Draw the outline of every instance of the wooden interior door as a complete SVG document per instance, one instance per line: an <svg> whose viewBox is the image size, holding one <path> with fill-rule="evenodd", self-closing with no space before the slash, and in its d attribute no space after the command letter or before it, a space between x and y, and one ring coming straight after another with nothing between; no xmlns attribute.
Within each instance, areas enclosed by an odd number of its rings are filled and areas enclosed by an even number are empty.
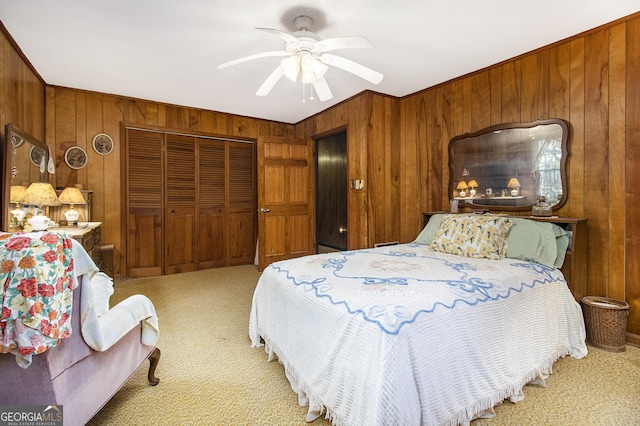
<svg viewBox="0 0 640 426"><path fill-rule="evenodd" d="M165 252L165 274L169 274L193 271L196 269L197 238L196 207L196 197L197 171L195 138L181 135L166 134L166 165L165 182L166 194L164 230L165 238L164 242Z"/></svg>
<svg viewBox="0 0 640 426"><path fill-rule="evenodd" d="M258 249L259 269L262 270L272 262L314 253L314 214L311 160L312 151L307 140L302 139L278 137L260 137L258 141Z"/></svg>
<svg viewBox="0 0 640 426"><path fill-rule="evenodd" d="M164 195L163 186L163 133L136 130L132 129L126 129L126 142L124 158L126 180L123 180L125 187L125 206L127 221L126 234L125 275L129 277L154 276L163 274L162 256L163 240L162 230L163 226L163 199Z"/></svg>

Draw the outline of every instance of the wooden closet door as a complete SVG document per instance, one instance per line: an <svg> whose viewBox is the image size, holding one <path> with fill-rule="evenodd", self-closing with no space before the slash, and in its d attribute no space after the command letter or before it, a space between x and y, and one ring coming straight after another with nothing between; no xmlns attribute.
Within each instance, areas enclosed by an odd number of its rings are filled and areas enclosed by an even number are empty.
<svg viewBox="0 0 640 426"><path fill-rule="evenodd" d="M227 142L228 152L228 217L228 265L248 264L254 262L257 233L256 224L257 217L256 164L256 147L254 143L232 142Z"/></svg>
<svg viewBox="0 0 640 426"><path fill-rule="evenodd" d="M199 222L198 231L198 269L202 269L225 266L227 254L226 247L226 221L227 211L225 197L226 190L225 177L226 150L225 149L225 141L198 139L199 168L198 205Z"/></svg>
<svg viewBox="0 0 640 426"><path fill-rule="evenodd" d="M196 211L196 194L197 172L195 138L180 135L166 134L165 181L166 194L164 230L165 238L164 242L165 252L165 274L169 274L192 271L196 269L197 232Z"/></svg>
<svg viewBox="0 0 640 426"><path fill-rule="evenodd" d="M126 129L126 144L124 152L125 176L124 182L125 188L125 207L127 216L126 239L126 252L123 256L126 260L126 266L125 275L130 277L151 276L162 275L162 255L163 241L162 237L163 219L163 163L162 159L163 137L162 133L138 130Z"/></svg>

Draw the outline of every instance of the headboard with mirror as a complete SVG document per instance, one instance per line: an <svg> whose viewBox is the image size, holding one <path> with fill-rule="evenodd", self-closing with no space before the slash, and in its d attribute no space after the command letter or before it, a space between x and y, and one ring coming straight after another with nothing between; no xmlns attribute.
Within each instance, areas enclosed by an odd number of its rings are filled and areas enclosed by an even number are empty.
<svg viewBox="0 0 640 426"><path fill-rule="evenodd" d="M38 182L48 182L48 174L46 166L48 162L48 150L46 144L42 142L27 132L10 123L5 127L5 136L2 140L2 146L0 150L3 181L1 209L1 215L2 231L10 231L10 216L9 212L11 208L10 195L12 186L27 186L31 183Z"/></svg>
<svg viewBox="0 0 640 426"><path fill-rule="evenodd" d="M526 123L510 123L492 126L477 132L454 137L449 144L449 167L450 177L449 198L458 201L458 206L503 211L521 211L530 210L542 194L554 210L559 208L566 202L568 190L565 167L567 156L567 143L569 136L569 124L562 119L549 119Z"/></svg>

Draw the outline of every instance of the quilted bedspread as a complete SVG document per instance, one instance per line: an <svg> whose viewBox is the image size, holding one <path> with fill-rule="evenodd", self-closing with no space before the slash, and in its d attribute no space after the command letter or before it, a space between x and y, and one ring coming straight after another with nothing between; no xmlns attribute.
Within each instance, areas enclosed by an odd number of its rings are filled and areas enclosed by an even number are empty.
<svg viewBox="0 0 640 426"><path fill-rule="evenodd" d="M404 425L465 424L504 399L519 396L524 385L549 373L554 362L567 354L579 358L586 356L585 329L580 306L574 299L560 271L536 263L510 259L484 260L431 252L426 245L413 243L372 249L316 255L274 263L265 269L255 290L248 331L254 347L265 345L271 359L276 357L283 363L288 378L301 403L309 405L309 421L323 412L336 425Z"/></svg>

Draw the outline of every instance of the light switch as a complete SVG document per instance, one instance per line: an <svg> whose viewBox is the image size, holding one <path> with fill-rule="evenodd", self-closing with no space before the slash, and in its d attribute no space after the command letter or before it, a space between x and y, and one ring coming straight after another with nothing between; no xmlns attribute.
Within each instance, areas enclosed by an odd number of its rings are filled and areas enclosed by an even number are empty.
<svg viewBox="0 0 640 426"><path fill-rule="evenodd" d="M364 185L364 184L362 179L359 179L355 180L351 180L351 188L355 190L362 190Z"/></svg>

